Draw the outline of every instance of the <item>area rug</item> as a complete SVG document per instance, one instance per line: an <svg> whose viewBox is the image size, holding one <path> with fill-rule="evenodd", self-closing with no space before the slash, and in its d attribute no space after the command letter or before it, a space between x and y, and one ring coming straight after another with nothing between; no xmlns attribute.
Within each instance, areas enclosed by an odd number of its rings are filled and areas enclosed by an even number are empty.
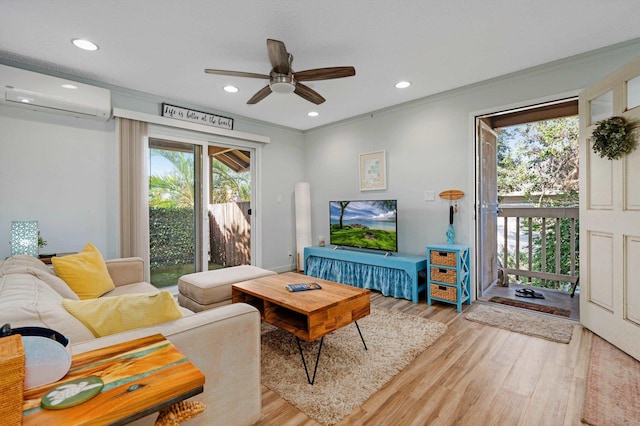
<svg viewBox="0 0 640 426"><path fill-rule="evenodd" d="M584 407L581 420L585 423L595 426L616 425L640 425L640 366L640 362L623 352L594 334L592 344L590 362L587 376Z"/></svg>
<svg viewBox="0 0 640 426"><path fill-rule="evenodd" d="M465 318L472 321L512 331L561 343L569 343L571 339L574 326L571 322L564 320L540 315L533 313L521 312L511 308L506 308L484 304L476 304Z"/></svg>
<svg viewBox="0 0 640 426"><path fill-rule="evenodd" d="M446 331L447 325L416 316L372 306L370 315L357 321L369 350L365 350L355 325L352 324L325 336L314 385L308 384L301 358L294 336L268 324L262 324L262 384L295 406L309 417L323 425L333 425L361 405L373 394L381 388ZM303 343L303 349L311 375L314 367L319 342Z"/></svg>
<svg viewBox="0 0 640 426"><path fill-rule="evenodd" d="M495 296L488 300L495 303L503 304L516 307L535 311L559 316L568 317L570 316L570 310L562 308L542 305L532 303L521 300L516 300Z"/></svg>

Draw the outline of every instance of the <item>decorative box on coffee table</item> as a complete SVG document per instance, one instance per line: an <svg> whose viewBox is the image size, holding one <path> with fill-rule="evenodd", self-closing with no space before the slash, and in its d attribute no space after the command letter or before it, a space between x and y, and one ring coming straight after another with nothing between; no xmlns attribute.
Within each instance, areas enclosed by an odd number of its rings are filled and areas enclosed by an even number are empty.
<svg viewBox="0 0 640 426"><path fill-rule="evenodd" d="M458 312L462 312L462 304L466 302L471 305L470 286L470 276L469 247L464 245L450 244L444 244L440 245L431 245L426 248L428 265L427 274L427 302L430 306L433 300L454 304L457 306Z"/></svg>

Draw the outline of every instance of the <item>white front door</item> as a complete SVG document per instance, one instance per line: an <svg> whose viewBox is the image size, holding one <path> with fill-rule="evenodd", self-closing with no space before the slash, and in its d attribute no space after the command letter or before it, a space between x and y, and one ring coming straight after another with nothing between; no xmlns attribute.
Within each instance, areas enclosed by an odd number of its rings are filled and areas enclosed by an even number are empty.
<svg viewBox="0 0 640 426"><path fill-rule="evenodd" d="M592 133L599 121L612 116L620 116L640 127L640 57L580 93L579 98L580 140L580 317L583 325L635 358L640 360L640 148L614 161L602 158L592 150ZM635 129L636 140L640 139L640 129Z"/></svg>

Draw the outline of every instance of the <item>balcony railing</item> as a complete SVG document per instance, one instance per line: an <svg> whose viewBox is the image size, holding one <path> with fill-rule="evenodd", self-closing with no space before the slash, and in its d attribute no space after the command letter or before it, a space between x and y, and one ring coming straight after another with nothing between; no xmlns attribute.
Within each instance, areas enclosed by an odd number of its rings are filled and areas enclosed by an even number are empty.
<svg viewBox="0 0 640 426"><path fill-rule="evenodd" d="M579 207L555 208L515 207L501 207L498 214L498 225L502 224L502 236L498 235L498 242L502 241L502 253L497 254L502 260L505 273L516 278L525 277L529 283L534 279L540 279L543 287L564 288L568 290L577 279L577 232L579 213ZM564 273L562 269L562 258L566 256L569 251L569 259L565 261ZM554 256L553 261L548 262L548 256ZM533 270L536 264L540 270ZM555 286L548 281L556 282Z"/></svg>

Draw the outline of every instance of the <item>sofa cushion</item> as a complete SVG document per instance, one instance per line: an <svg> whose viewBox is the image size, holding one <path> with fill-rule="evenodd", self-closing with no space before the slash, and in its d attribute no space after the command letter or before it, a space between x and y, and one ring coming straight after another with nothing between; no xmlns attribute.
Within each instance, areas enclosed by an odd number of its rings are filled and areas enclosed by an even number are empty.
<svg viewBox="0 0 640 426"><path fill-rule="evenodd" d="M31 326L37 326L49 328L58 331L75 343L93 339L92 333L79 321L68 313L62 306L63 297L44 282L29 273L14 273L5 275L0 278L0 324L10 323L12 328Z"/></svg>
<svg viewBox="0 0 640 426"><path fill-rule="evenodd" d="M117 286L112 290L104 294L102 297L110 297L119 296L125 294L150 293L159 292L158 288L146 282L138 282L134 283L124 285Z"/></svg>
<svg viewBox="0 0 640 426"><path fill-rule="evenodd" d="M182 317L175 300L169 292L164 291L154 293L132 294L126 294L114 297L104 297L96 299L75 301L71 300L63 300L62 304L64 308L83 323L97 337L106 336L120 332L157 324L177 319Z"/></svg>
<svg viewBox="0 0 640 426"><path fill-rule="evenodd" d="M88 243L81 253L59 257L53 257L52 260L56 274L65 281L81 300L92 299L98 297L116 288L110 276L103 258L101 254L93 244Z"/></svg>
<svg viewBox="0 0 640 426"><path fill-rule="evenodd" d="M26 255L17 255L10 257L3 261L0 261L0 275L4 273L7 269L11 268L20 267L29 267L34 268L46 273L53 275L53 271L46 265L40 260L32 256Z"/></svg>
<svg viewBox="0 0 640 426"><path fill-rule="evenodd" d="M65 282L54 274L52 269L47 266L41 261L31 256L20 255L11 257L0 263L0 276L14 274L29 274L43 281L64 298L78 300L78 297Z"/></svg>

